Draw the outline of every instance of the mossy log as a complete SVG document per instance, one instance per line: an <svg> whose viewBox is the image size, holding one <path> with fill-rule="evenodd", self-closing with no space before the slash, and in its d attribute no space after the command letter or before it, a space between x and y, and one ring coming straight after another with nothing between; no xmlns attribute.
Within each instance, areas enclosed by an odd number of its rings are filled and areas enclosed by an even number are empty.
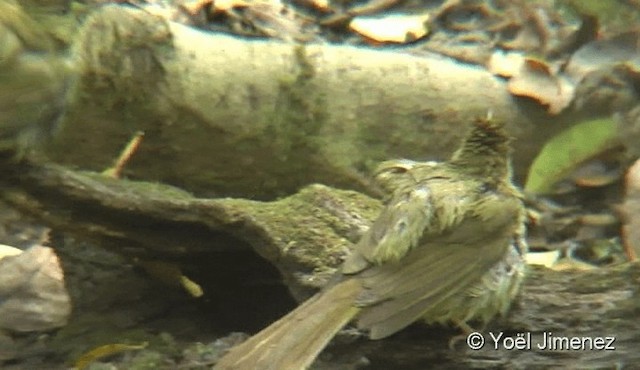
<svg viewBox="0 0 640 370"><path fill-rule="evenodd" d="M470 121L491 111L496 119L506 121L516 140L514 158L516 178L523 181L529 164L547 139L576 120L571 114L555 117L547 115L545 108L530 100L514 98L508 91L505 81L482 68L432 54L413 55L396 48L390 50L327 44L294 44L271 40L249 39L193 29L134 8L112 5L95 10L77 33L72 52L77 75L68 86L66 112L45 152L56 162L94 170L105 169L134 132L145 131L145 141L127 169L128 176L176 185L202 196L228 196L265 199L291 194L307 184L316 183L372 193L365 174L375 163L392 158L441 159L448 157Z"/></svg>
<svg viewBox="0 0 640 370"><path fill-rule="evenodd" d="M163 260L177 263L204 254L215 260L217 256L237 255L239 264L243 255L256 253L277 267L289 286L298 298L306 297L312 290L322 287L382 207L379 201L354 191L338 190L321 185L310 185L296 194L276 201L266 202L230 198L212 199L196 198L184 191L167 185L114 179L98 173L73 171L58 165L35 165L24 161L3 170L1 195L8 203L52 227L95 242L113 251L144 260Z"/></svg>
<svg viewBox="0 0 640 370"><path fill-rule="evenodd" d="M205 269L217 269L224 280L215 282L199 281L201 285L231 284L249 279L243 266L249 255L259 254L263 258L262 265L275 264L296 299L301 300L323 285L380 209L379 201L353 191L337 190L326 186L312 185L289 197L271 203L237 199L198 199L180 190L165 185L110 179L94 173L76 172L54 165L43 166L27 162L10 162L0 165L4 175L0 180L2 198L12 205L60 230L64 230L80 238L94 240L102 246L136 258L168 261L192 268L199 264ZM523 368L532 366L557 367L622 366L640 361L640 355L636 350L640 342L640 330L636 320L640 307L640 263L629 264L586 271L555 271L531 267L524 289L509 317L483 330L487 342L481 351L473 351L460 342L455 352L447 348L448 339L456 332L435 329L407 330L385 341L337 341L319 360L333 368L339 364L354 366L365 358L378 369L391 364L405 368L435 367L446 358L446 366ZM542 344L543 333L551 333L555 336L614 337L613 350L573 350L555 351L535 349ZM515 337L520 333L531 333L531 350L494 350L489 331ZM216 265L216 260L229 253L238 257ZM265 268L251 263L252 273Z"/></svg>

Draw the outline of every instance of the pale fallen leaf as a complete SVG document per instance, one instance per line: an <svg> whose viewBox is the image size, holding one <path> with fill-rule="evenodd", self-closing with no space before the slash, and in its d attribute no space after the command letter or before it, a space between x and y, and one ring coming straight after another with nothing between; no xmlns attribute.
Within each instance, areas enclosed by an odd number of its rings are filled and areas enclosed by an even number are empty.
<svg viewBox="0 0 640 370"><path fill-rule="evenodd" d="M310 6L311 6L315 9L322 12L328 12L332 11L332 8L330 3L329 0L309 0L308 2Z"/></svg>
<svg viewBox="0 0 640 370"><path fill-rule="evenodd" d="M428 14L420 15L393 15L382 17L355 17L349 24L349 28L355 32L369 39L379 42L404 43L414 41L427 35L428 31L427 22L429 18Z"/></svg>
<svg viewBox="0 0 640 370"><path fill-rule="evenodd" d="M224 13L230 11L231 9L238 8L246 7L250 5L247 1L241 0L216 0L212 2L212 8L211 13Z"/></svg>
<svg viewBox="0 0 640 370"><path fill-rule="evenodd" d="M511 77L518 73L522 69L526 59L523 53L519 52L506 52L501 50L497 50L492 54L488 64L488 69L492 74L503 77Z"/></svg>
<svg viewBox="0 0 640 370"><path fill-rule="evenodd" d="M4 257L17 255L22 253L23 251L17 248L11 246L0 244L0 259L4 258Z"/></svg>
<svg viewBox="0 0 640 370"><path fill-rule="evenodd" d="M527 264L532 265L539 265L544 266L548 268L552 267L560 258L560 250L553 250L555 251L541 252L530 252L525 255L525 260Z"/></svg>

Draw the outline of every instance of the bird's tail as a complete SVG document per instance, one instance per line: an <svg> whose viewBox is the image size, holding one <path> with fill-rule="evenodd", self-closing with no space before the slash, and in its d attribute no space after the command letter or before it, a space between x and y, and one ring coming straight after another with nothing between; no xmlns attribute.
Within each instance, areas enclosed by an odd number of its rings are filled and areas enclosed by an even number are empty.
<svg viewBox="0 0 640 370"><path fill-rule="evenodd" d="M214 370L299 370L307 368L335 335L338 331L356 316L360 309L354 305L355 298L361 289L359 283L352 278L339 283L332 287L314 296L288 314L239 345L231 349L215 366Z"/></svg>

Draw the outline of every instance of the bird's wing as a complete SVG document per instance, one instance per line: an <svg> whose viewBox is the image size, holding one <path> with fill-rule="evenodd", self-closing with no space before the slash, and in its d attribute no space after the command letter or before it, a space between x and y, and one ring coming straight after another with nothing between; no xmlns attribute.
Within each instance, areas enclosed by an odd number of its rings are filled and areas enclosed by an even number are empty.
<svg viewBox="0 0 640 370"><path fill-rule="evenodd" d="M383 210L365 235L360 239L353 252L343 263L342 270L343 274L352 274L360 272L371 264L375 265L397 261L404 257L411 248L416 246L428 224L432 219L433 212L431 191L428 186L414 186L404 191L396 192L388 204Z"/></svg>
<svg viewBox="0 0 640 370"><path fill-rule="evenodd" d="M458 244L420 247L410 252L402 262L372 267L357 276L362 282L364 288L358 300L358 304L365 306L359 318L358 327L370 330L370 336L375 339L385 337L398 331L419 319L427 311L475 283L481 281L482 275L502 259L512 239L497 238L493 240L488 240L479 245Z"/></svg>
<svg viewBox="0 0 640 370"><path fill-rule="evenodd" d="M424 236L436 235L448 229L454 228L463 218L463 214L468 208L468 204L473 198L468 195L475 190L469 188L467 181L453 181L449 173L435 167L424 172L429 175L415 176L416 181L409 183L405 183L396 190L388 203L365 235L360 239L353 252L342 265L342 272L346 274L355 274L372 265L378 265L400 260L406 255L408 251L415 247Z"/></svg>
<svg viewBox="0 0 640 370"><path fill-rule="evenodd" d="M412 249L401 261L372 266L356 275L361 282L364 289L356 303L365 307L359 319L359 327L372 330L369 335L373 338L380 338L390 335L412 323L433 307L476 282L481 281L482 275L502 259L507 251L520 221L521 206L518 199L507 196L492 200L502 206L502 211L511 217L501 217L504 223L489 222L478 216L469 216L447 235L420 242L419 246ZM482 229L485 224L490 225L489 229ZM467 238L457 234L466 234Z"/></svg>

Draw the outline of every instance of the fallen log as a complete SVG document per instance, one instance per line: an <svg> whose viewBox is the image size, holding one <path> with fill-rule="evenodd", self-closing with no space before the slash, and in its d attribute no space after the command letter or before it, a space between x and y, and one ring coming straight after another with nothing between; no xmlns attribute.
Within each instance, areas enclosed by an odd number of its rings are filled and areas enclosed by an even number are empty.
<svg viewBox="0 0 640 370"><path fill-rule="evenodd" d="M366 172L378 161L403 157L418 160L447 158L470 122L492 110L494 118L508 122L509 131L517 138L514 160L516 176L522 183L529 165L546 140L575 121L575 113L556 117L548 115L541 105L511 96L504 81L482 68L430 53L414 55L396 49L390 50L327 44L295 44L274 40L254 40L194 29L137 9L113 5L100 8L85 21L72 47L76 75L70 82L66 98L66 112L55 131L55 136L44 151L56 162L96 170L107 167L126 141L137 131L146 133L143 145L128 167L127 176L172 184L204 196L229 196L264 199L291 194L311 182L372 193Z"/></svg>
<svg viewBox="0 0 640 370"><path fill-rule="evenodd" d="M126 255L181 264L201 264L208 269L218 269L225 279L214 284L232 284L252 278L226 258L224 264L216 264L217 258L228 253L236 254L235 264L243 264L243 257L258 253L264 261L251 266L256 276L272 264L277 267L294 296L300 301L322 286L380 209L379 201L353 191L338 190L319 185L312 185L289 197L274 202L262 202L238 199L200 199L166 185L117 180L93 173L74 172L56 165L39 165L23 161L19 164L2 164L1 197L10 204L56 228ZM447 348L448 339L457 333L436 328L407 330L387 340L379 341L338 339L320 358L320 366L355 366L367 361L374 369L392 365L404 368L434 366L446 360L447 366L485 367L576 366L615 366L636 363L640 356L635 350L640 342L640 331L635 319L639 309L640 263L627 263L621 265L584 271L577 270L559 271L532 267L522 292L508 317L481 331L486 342L481 350L472 350L462 342L454 352ZM573 348L561 350L540 349L547 337L560 338L556 344L573 343ZM505 338L528 338L530 347L507 349L512 343ZM198 281L206 290L211 282ZM200 257L194 260L186 258L190 253ZM499 336L501 340L495 343L490 335Z"/></svg>

